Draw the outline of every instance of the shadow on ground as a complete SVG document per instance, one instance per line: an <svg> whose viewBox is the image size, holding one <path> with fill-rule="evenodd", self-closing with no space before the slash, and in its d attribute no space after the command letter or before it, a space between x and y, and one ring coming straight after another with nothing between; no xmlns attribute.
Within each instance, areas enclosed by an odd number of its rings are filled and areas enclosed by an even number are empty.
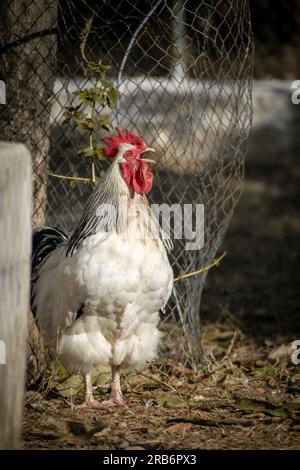
<svg viewBox="0 0 300 470"><path fill-rule="evenodd" d="M295 125L289 134L289 139L280 137L280 130L276 131L272 128L264 128L253 133L246 167L246 181L245 190L233 218L223 246L228 252L219 270L214 270L208 277L202 304L202 320L209 321L217 319L225 306L238 321L244 332L251 335L260 342L268 339L280 341L280 336L289 336L291 340L300 338L300 322L299 299L300 285L299 250L300 226L299 208L300 168L299 155L300 151L299 130Z"/></svg>

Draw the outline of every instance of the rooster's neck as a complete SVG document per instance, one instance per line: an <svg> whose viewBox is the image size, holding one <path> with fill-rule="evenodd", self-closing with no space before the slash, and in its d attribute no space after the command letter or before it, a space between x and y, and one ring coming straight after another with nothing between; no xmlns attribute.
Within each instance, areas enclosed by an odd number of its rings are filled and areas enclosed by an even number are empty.
<svg viewBox="0 0 300 470"><path fill-rule="evenodd" d="M147 243L154 241L156 244L159 237L159 231L153 216L146 196L142 194L138 194L129 189L122 176L118 164L114 162L106 174L96 186L87 203L80 221L71 237L68 245L67 254L72 254L82 243L87 238L96 234L100 234L104 241L111 233L117 233L122 239L137 238Z"/></svg>

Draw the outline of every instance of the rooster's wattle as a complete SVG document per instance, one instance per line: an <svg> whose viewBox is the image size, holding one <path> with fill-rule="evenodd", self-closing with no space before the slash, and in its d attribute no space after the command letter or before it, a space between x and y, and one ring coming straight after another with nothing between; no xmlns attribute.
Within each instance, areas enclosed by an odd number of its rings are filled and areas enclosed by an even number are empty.
<svg viewBox="0 0 300 470"><path fill-rule="evenodd" d="M87 203L80 222L70 238L57 229L46 227L36 232L33 237L32 276L32 307L39 326L49 347L57 352L60 361L69 371L83 374L85 389L84 406L118 405L123 403L119 372L120 368L138 369L155 357L159 339L158 322L160 309L164 307L170 295L173 283L173 274L159 229L145 195L151 190L153 176L150 166L151 161L143 158L144 152L151 151L142 138L128 131L124 134L118 129L118 137L109 136L104 139L106 156L115 158L106 174L97 185ZM111 365L112 372L111 393L109 399L99 404L93 397L90 374L94 366L101 365Z"/></svg>

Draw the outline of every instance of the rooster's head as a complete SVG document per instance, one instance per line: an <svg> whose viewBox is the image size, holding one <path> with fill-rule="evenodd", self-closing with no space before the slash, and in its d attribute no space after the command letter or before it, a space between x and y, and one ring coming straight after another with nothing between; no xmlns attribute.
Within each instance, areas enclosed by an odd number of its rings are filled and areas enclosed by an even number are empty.
<svg viewBox="0 0 300 470"><path fill-rule="evenodd" d="M129 189L137 193L147 193L151 190L153 178L153 174L149 164L152 163L156 163L152 160L146 159L141 156L148 151L154 151L154 149L148 147L142 137L134 134L127 129L126 129L125 134L119 129L117 128L118 136L107 136L102 139L106 145L104 152L105 156L110 157L117 157L117 162L120 166L122 175Z"/></svg>

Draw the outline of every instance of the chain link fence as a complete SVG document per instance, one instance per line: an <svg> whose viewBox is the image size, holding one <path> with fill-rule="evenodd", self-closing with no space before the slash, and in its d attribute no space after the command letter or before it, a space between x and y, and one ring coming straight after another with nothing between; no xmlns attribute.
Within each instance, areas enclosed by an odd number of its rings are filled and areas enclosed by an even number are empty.
<svg viewBox="0 0 300 470"><path fill-rule="evenodd" d="M83 144L86 135L63 120L65 107L75 103L73 92L94 86L93 78L85 79L80 45L81 33L91 19L90 31L85 47L87 59L110 65L109 79L120 92L115 108L107 111L114 125L138 133L157 151L154 186L149 202L173 204L204 204L205 218L205 240L202 250L186 251L186 239L176 240L170 258L175 276L194 271L211 263L220 246L243 186L244 160L251 119L252 41L248 0L163 0L149 1L124 0L120 2L76 0L28 0L11 3L5 0L1 7L5 32L0 33L1 45L2 77L7 89L7 105L1 108L1 139L23 141L32 152L34 168L34 203L33 226L52 225L70 233L78 223L91 186L49 176L49 172L69 176L89 177L89 166L76 150ZM206 273L176 283L161 325L165 335L162 341L161 355L195 364L202 358L199 309ZM108 168L109 161L98 160L96 167L98 177Z"/></svg>

